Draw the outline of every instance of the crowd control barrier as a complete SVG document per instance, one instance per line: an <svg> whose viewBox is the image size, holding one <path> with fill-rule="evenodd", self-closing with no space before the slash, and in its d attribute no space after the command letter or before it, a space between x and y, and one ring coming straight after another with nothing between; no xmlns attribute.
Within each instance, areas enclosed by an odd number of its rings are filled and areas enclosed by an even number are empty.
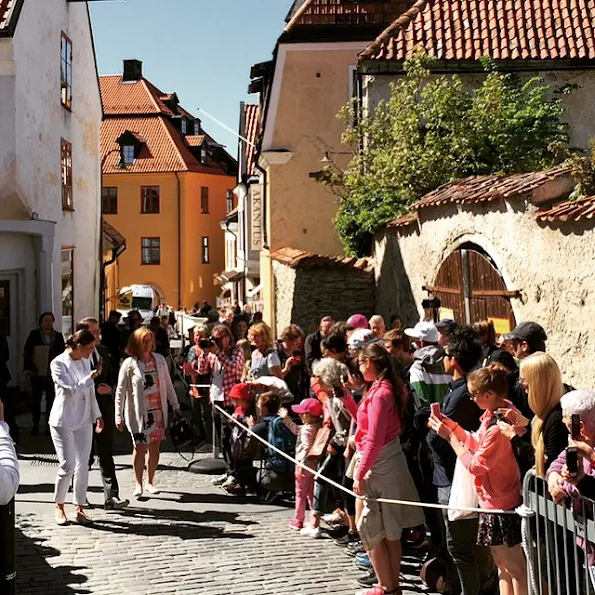
<svg viewBox="0 0 595 595"><path fill-rule="evenodd" d="M556 504L549 493L547 483L535 475L534 471L530 471L524 478L523 487L523 506L517 511L522 515L523 545L527 561L529 581L529 591L531 595L595 595L595 544L594 501L581 497L566 498L561 503Z"/></svg>

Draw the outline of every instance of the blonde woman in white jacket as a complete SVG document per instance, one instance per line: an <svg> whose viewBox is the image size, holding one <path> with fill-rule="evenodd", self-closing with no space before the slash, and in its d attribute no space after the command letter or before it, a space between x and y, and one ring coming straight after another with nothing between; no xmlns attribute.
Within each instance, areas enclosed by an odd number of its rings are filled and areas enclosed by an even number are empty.
<svg viewBox="0 0 595 595"><path fill-rule="evenodd" d="M79 330L66 341L66 351L56 357L50 364L51 375L55 386L55 398L49 418L50 432L60 465L56 480L54 498L56 505L55 515L57 524L62 526L68 523L65 511L65 500L74 475L73 492L73 503L76 507L76 520L79 524L88 525L93 521L84 513L89 473L88 464L93 434L93 422L97 433L103 431L103 419L96 399L94 379L101 373L101 360L93 371L89 359L95 348L96 339L88 330Z"/></svg>
<svg viewBox="0 0 595 595"><path fill-rule="evenodd" d="M177 417L180 408L165 358L154 352L155 344L155 337L149 329L143 327L138 329L131 335L126 348L126 353L130 356L124 361L120 370L115 399L115 420L118 430L122 431L125 424L133 439L133 467L136 485L133 494L138 499L143 493L143 474L146 462L147 476L146 491L150 494L156 494L160 492L154 485L154 478L159 460L160 443L164 440L168 424L168 401Z"/></svg>

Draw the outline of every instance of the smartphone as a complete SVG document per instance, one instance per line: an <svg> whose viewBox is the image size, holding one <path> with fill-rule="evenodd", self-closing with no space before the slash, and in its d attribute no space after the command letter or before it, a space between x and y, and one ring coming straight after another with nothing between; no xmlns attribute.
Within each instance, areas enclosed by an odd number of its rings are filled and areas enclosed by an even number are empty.
<svg viewBox="0 0 595 595"><path fill-rule="evenodd" d="M580 438L581 434L581 420L579 414L572 414L571 419L571 437L576 440L576 439Z"/></svg>
<svg viewBox="0 0 595 595"><path fill-rule="evenodd" d="M566 447L566 463L569 473L570 477L578 477L578 452L576 447Z"/></svg>
<svg viewBox="0 0 595 595"><path fill-rule="evenodd" d="M431 403L430 405L431 415L435 417L439 417L441 412L441 408L439 403Z"/></svg>
<svg viewBox="0 0 595 595"><path fill-rule="evenodd" d="M509 421L506 418L503 413L499 411L495 411L494 414L494 415L498 421L511 425Z"/></svg>
<svg viewBox="0 0 595 595"><path fill-rule="evenodd" d="M296 351L293 351L292 356L297 360L301 362L302 356L302 352L298 350L294 350Z"/></svg>

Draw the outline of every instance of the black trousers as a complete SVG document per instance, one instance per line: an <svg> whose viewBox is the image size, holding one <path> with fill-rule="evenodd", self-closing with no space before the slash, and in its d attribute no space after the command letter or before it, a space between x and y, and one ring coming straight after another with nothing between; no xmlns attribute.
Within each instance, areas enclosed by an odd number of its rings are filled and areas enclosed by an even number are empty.
<svg viewBox="0 0 595 595"><path fill-rule="evenodd" d="M190 405L192 417L192 422L196 429L199 439L208 441L212 440L212 418L211 407L208 395L204 395L199 398L190 397Z"/></svg>
<svg viewBox="0 0 595 595"><path fill-rule="evenodd" d="M32 412L33 429L38 430L39 428L41 413L41 404L43 393L45 390L46 402L46 424L48 420L55 395L54 383L50 375L46 376L33 376L31 380L32 398L31 408Z"/></svg>
<svg viewBox="0 0 595 595"><path fill-rule="evenodd" d="M90 464L92 463L95 455L98 456L105 497L106 500L119 497L119 486L117 481L114 461L113 456L113 442L115 422L114 403L112 395L102 395L96 394L97 400L104 422L104 429L100 434L94 433L94 439L91 451Z"/></svg>

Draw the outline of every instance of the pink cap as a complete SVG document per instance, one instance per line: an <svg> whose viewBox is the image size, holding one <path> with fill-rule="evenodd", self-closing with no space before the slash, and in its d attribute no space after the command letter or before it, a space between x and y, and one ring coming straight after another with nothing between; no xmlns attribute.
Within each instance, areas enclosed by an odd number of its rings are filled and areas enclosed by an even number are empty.
<svg viewBox="0 0 595 595"><path fill-rule="evenodd" d="M355 314L350 316L347 321L347 325L353 326L355 328L368 328L368 321L366 317L362 314Z"/></svg>
<svg viewBox="0 0 595 595"><path fill-rule="evenodd" d="M311 415L315 417L321 417L323 412L322 405L318 399L314 398L307 398L299 404L292 406L292 410L296 413L301 414L306 413Z"/></svg>

